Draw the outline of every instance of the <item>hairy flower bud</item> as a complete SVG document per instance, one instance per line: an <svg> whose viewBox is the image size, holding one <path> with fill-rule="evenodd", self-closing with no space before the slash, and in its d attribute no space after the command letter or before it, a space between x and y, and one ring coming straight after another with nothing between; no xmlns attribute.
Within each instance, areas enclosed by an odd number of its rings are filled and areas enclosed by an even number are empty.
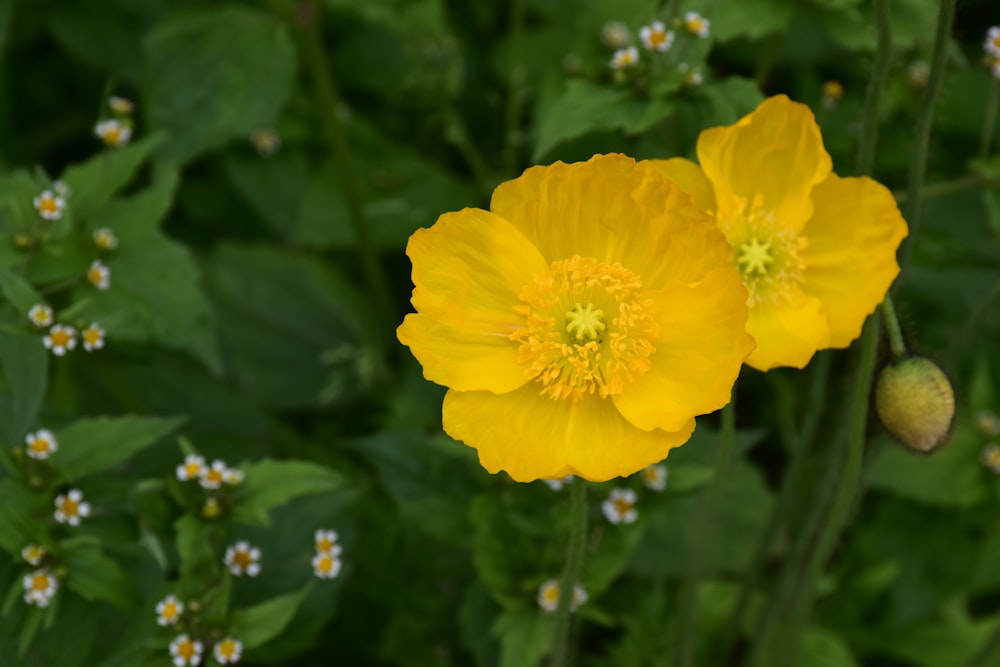
<svg viewBox="0 0 1000 667"><path fill-rule="evenodd" d="M928 454L943 445L949 434L955 411L954 391L945 373L931 360L921 357L911 357L899 362L890 363L879 373L875 389L875 404L877 413L884 426L895 439L910 449Z"/></svg>

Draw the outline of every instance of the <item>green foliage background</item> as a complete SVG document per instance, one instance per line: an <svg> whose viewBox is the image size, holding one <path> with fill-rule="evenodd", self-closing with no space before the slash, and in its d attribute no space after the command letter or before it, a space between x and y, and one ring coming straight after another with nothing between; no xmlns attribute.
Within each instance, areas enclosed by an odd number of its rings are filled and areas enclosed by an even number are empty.
<svg viewBox="0 0 1000 667"><path fill-rule="evenodd" d="M539 584L560 573L565 555L566 493L485 473L470 450L440 433L441 388L430 384L393 335L410 297L405 239L444 211L486 205L491 188L530 165L619 150L637 158L691 156L701 129L734 122L769 94L784 93L813 107L838 174L854 170L860 114L875 45L871 6L862 0L511 0L507 2L428 0L209 2L202 0L5 0L0 5L0 591L0 664L63 667L168 666L171 632L156 625L154 604L169 592L197 602L206 626L244 640L246 664L532 667L549 651L551 620L535 603ZM994 378L1000 378L1000 131L982 144L989 97L999 91L982 59L982 38L1000 14L991 0L960 1L932 136L927 195L921 224L904 246L896 300L911 347L938 360L955 382L959 406L950 446L930 457L916 456L892 444L871 421L862 498L820 584L802 643L789 658L802 667L1000 665L1000 655L981 654L1000 625L1000 482L978 459L989 438L976 423L981 411L1000 411ZM634 479L594 486L584 584L589 594L576 627L578 665L675 665L680 583L696 563L706 577L694 607L697 665L741 664L790 561L792 538L816 524L810 510L835 478L856 353L849 350L823 353L805 371L744 372L737 392L738 458L720 490L709 548L696 553L699 506L714 476L716 418L702 418L693 440L670 456L668 490L656 494ZM908 76L914 61L929 61L938 8L934 0L892 0L894 53L883 98L876 177L904 198L920 89ZM632 32L655 17L668 19L697 9L712 21L710 40L681 38L671 54L705 76L701 86L687 86L675 60L615 82L600 31L608 21L622 21ZM105 350L52 357L25 315L43 301L74 327L97 321L109 331ZM174 469L191 450L241 467L247 481L221 496L222 517L202 517L203 491L174 479ZM733 605L796 455L804 460L741 628L729 626ZM22 603L20 549L31 541L50 551L64 585L44 611ZM106 150L92 134L110 93L135 100L135 138L128 147ZM312 536L317 527L338 530L345 568L332 582L311 576ZM640 521L626 527L605 523L597 502L620 484L638 490ZM98 292L81 278L97 253L89 234L101 227L114 228L120 247L101 256L112 271L112 289ZM241 538L262 548L262 574L235 580L221 568L223 548ZM73 530L52 521L52 498L69 487L82 488L95 513ZM63 220L45 225L30 200L58 178L73 191ZM53 429L61 448L45 465L18 454L26 432ZM249 135L273 127L282 140L277 154L259 155ZM844 98L824 106L823 83L840 80ZM716 654L725 635L739 639L728 655Z"/></svg>

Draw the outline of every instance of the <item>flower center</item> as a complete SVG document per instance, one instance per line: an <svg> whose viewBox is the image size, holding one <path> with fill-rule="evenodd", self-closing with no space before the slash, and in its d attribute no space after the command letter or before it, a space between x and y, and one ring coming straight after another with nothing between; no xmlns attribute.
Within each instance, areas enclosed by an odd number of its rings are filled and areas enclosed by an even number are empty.
<svg viewBox="0 0 1000 667"><path fill-rule="evenodd" d="M167 602L163 608L162 615L166 620L171 620L177 616L178 612L177 605L172 601Z"/></svg>
<svg viewBox="0 0 1000 667"><path fill-rule="evenodd" d="M67 497L60 503L60 511L68 517L72 517L77 515L79 511L79 503L71 498Z"/></svg>
<svg viewBox="0 0 1000 667"><path fill-rule="evenodd" d="M235 643L231 639L227 639L219 643L219 653L225 657L230 659L234 655L236 650Z"/></svg>
<svg viewBox="0 0 1000 667"><path fill-rule="evenodd" d="M236 551L233 557L233 563L238 567L244 570L248 569L253 563L253 559L249 551Z"/></svg>
<svg viewBox="0 0 1000 667"><path fill-rule="evenodd" d="M632 508L632 504L627 499L621 498L617 498L612 501L616 511L620 514L624 515L629 512Z"/></svg>
<svg viewBox="0 0 1000 667"><path fill-rule="evenodd" d="M58 213L59 209L58 203L53 197L43 197L39 203L39 210L40 210L46 213Z"/></svg>
<svg viewBox="0 0 1000 667"><path fill-rule="evenodd" d="M194 657L195 652L195 644L189 640L180 643L177 648L177 652L180 657L186 660L189 660Z"/></svg>
<svg viewBox="0 0 1000 667"><path fill-rule="evenodd" d="M84 333L84 338L86 342L92 345L99 343L101 340L101 332L94 329L87 329Z"/></svg>
<svg viewBox="0 0 1000 667"><path fill-rule="evenodd" d="M655 303L641 291L642 283L638 276L618 263L610 264L591 258L575 256L570 259L553 262L548 271L537 274L523 288L514 311L525 318L525 326L511 335L511 339L520 343L518 361L525 366L526 375L543 385L542 394L554 399L579 399L596 393L602 398L618 394L629 384L648 370L659 334Z"/></svg>
<svg viewBox="0 0 1000 667"><path fill-rule="evenodd" d="M47 573L41 572L33 575L31 581L31 589L35 591L46 591L50 588L49 576Z"/></svg>
<svg viewBox="0 0 1000 667"><path fill-rule="evenodd" d="M749 274L753 273L766 274L769 266L773 262L773 258L770 253L770 241L762 242L755 237L749 241L742 244L739 249L739 254L736 261L743 272Z"/></svg>
<svg viewBox="0 0 1000 667"><path fill-rule="evenodd" d="M40 453L47 453L50 449L48 440L44 438L38 437L33 439L29 447L33 452Z"/></svg>
<svg viewBox="0 0 1000 667"><path fill-rule="evenodd" d="M59 330L50 332L51 339L53 346L60 347L65 347L69 343L71 336L67 331L61 329Z"/></svg>

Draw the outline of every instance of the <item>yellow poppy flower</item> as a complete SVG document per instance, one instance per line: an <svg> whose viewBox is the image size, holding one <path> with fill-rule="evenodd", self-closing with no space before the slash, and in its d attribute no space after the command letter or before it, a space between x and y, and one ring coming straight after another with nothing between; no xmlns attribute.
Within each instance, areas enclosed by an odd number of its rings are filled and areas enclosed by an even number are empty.
<svg viewBox="0 0 1000 667"><path fill-rule="evenodd" d="M514 480L556 479L573 473L594 482L631 474L664 458L670 449L687 441L694 427L693 417L725 406L740 366L754 344L745 331L747 293L734 266L733 251L712 220L669 181L622 155L605 155L580 163L534 167L494 190L490 211L470 208L441 215L431 228L415 231L406 248L412 264L414 314L407 315L396 334L422 364L425 378L450 388L443 403L443 427L449 435L477 449L481 464L490 472L506 471Z"/></svg>
<svg viewBox="0 0 1000 667"><path fill-rule="evenodd" d="M824 149L820 131L809 108L780 95L767 99L733 126L709 128L700 134L697 149L700 166L680 158L642 162L686 190L700 207L716 215L718 225L735 249L735 261L749 293L748 331L758 344L746 362L761 371L780 366L804 367L818 349L846 347L859 336L864 320L879 305L899 271L895 253L908 229L889 190L870 178L842 178L833 173L830 156Z"/></svg>

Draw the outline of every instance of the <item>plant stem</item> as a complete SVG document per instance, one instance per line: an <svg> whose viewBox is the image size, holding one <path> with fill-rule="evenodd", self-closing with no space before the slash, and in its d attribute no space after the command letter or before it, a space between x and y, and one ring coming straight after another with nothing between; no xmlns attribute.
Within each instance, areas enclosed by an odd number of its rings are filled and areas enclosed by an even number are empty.
<svg viewBox="0 0 1000 667"><path fill-rule="evenodd" d="M979 157L983 159L987 158L990 152L996 123L997 114L1000 107L1000 79L993 78L990 87L988 94L979 150Z"/></svg>
<svg viewBox="0 0 1000 667"><path fill-rule="evenodd" d="M880 99L887 80L892 51L891 17L887 0L874 0L877 40L877 49L872 74L867 87L857 162L857 167L859 175L872 175L876 151Z"/></svg>
<svg viewBox="0 0 1000 667"><path fill-rule="evenodd" d="M307 69L313 81L315 98L324 133L334 155L338 178L346 200L349 221L357 243L358 254L363 274L381 319L388 326L398 319L394 313L390 290L371 233L364 207L358 173L341 119L341 104L336 82L326 60L321 34L321 4L313 0L302 4L298 13L305 18L295 23L299 28L303 58Z"/></svg>
<svg viewBox="0 0 1000 667"><path fill-rule="evenodd" d="M956 178L927 185L924 189L922 195L925 200L955 193L967 189L981 186L988 188L1000 185L1000 179L992 179L977 173L973 173ZM907 190L893 191L893 195L899 204L905 204L909 199Z"/></svg>
<svg viewBox="0 0 1000 667"><path fill-rule="evenodd" d="M676 642L678 649L677 662L680 667L691 667L694 663L694 645L697 634L695 628L696 605L700 581L704 573L706 563L713 552L715 535L714 520L719 499L719 491L726 482L735 446L735 387L733 398L721 411L721 427L719 437L719 449L716 455L716 473L713 481L702 498L694 518L692 545L688 562L688 572L681 589L678 616L679 620Z"/></svg>
<svg viewBox="0 0 1000 667"><path fill-rule="evenodd" d="M570 623L571 605L575 587L582 573L587 534L588 509L586 500L587 482L580 478L574 477L570 486L569 543L566 563L560 585L560 594L554 620L552 640L552 667L565 667L569 666L570 644Z"/></svg>
<svg viewBox="0 0 1000 667"><path fill-rule="evenodd" d="M880 308L882 319L886 327L891 352L894 360L899 361L905 358L907 354L906 347L902 335L900 327L891 298L887 295Z"/></svg>
<svg viewBox="0 0 1000 667"><path fill-rule="evenodd" d="M523 58L523 34L525 7L525 0L512 0L510 7L510 56L505 125L505 160L508 173L515 174L518 167L518 151L521 141L521 105L525 76L525 70Z"/></svg>

